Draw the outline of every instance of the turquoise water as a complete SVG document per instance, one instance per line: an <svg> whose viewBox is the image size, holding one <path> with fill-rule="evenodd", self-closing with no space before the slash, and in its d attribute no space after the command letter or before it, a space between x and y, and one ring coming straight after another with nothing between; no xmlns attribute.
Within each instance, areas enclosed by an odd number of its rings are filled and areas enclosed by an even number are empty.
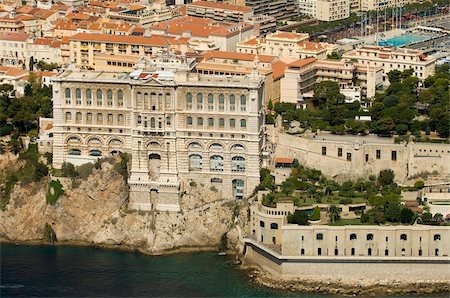
<svg viewBox="0 0 450 298"><path fill-rule="evenodd" d="M388 39L384 41L379 42L379 45L386 46L386 45L397 46L401 46L417 42L426 40L430 38L429 36L415 35L403 35Z"/></svg>
<svg viewBox="0 0 450 298"><path fill-rule="evenodd" d="M237 269L233 263L232 258L219 256L215 253L182 254L156 257L139 254L85 247L51 246L20 246L0 244L1 256L0 297L120 297L253 297L293 297L310 298L340 297L322 294L294 294L258 287L248 277L246 272Z"/></svg>

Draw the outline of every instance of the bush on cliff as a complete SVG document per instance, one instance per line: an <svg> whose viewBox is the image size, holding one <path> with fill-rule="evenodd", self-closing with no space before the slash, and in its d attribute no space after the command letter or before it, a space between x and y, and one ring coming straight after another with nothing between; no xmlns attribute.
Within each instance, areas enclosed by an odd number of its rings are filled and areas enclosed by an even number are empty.
<svg viewBox="0 0 450 298"><path fill-rule="evenodd" d="M61 184L59 180L52 180L49 185L49 189L46 196L46 202L51 205L55 205L57 201L64 193L64 191Z"/></svg>
<svg viewBox="0 0 450 298"><path fill-rule="evenodd" d="M315 221L321 220L320 219L320 209L317 205L313 210L313 211L310 217L310 220Z"/></svg>

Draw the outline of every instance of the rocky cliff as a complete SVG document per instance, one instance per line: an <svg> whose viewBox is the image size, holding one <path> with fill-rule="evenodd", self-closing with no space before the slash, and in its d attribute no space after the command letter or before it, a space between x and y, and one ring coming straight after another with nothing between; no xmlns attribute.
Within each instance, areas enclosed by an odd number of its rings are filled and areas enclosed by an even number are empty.
<svg viewBox="0 0 450 298"><path fill-rule="evenodd" d="M45 242L46 229L50 227L55 232L58 243L84 244L101 246L116 247L141 251L145 253L156 254L179 250L193 249L193 250L217 248L224 243L234 247L240 235L239 231L235 228L239 211L234 201L223 200L218 192L200 185L190 186L184 193L181 199L182 213L128 211L126 207L128 192L128 188L123 176L116 172L111 162L103 162L100 169L94 169L87 179L58 178L63 185L64 193L53 206L46 203L46 195L50 178L46 178L37 183L33 183L23 187L16 185L12 191L10 201L5 211L0 211L0 240L18 242ZM223 236L228 230L232 230L229 238ZM246 211L241 211L241 218L246 215Z"/></svg>

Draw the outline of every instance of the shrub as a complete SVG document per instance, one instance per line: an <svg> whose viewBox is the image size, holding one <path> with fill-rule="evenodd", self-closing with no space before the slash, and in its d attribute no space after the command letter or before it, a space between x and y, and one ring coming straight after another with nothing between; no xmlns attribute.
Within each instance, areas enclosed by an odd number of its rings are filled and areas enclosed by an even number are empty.
<svg viewBox="0 0 450 298"><path fill-rule="evenodd" d="M352 198L343 198L339 200L339 204L348 205L348 204L352 204L353 201Z"/></svg>
<svg viewBox="0 0 450 298"><path fill-rule="evenodd" d="M197 187L197 183L195 181L191 181L189 185L191 185L189 186L194 188Z"/></svg>
<svg viewBox="0 0 450 298"><path fill-rule="evenodd" d="M126 153L120 153L120 158L121 158L120 162L115 164L114 167L114 168L119 174L123 176L124 180L127 181L128 179L128 169L129 155Z"/></svg>
<svg viewBox="0 0 450 298"><path fill-rule="evenodd" d="M74 165L73 164L64 162L62 165L61 170L62 176L65 177L74 178L78 177L78 174L76 170Z"/></svg>
<svg viewBox="0 0 450 298"><path fill-rule="evenodd" d="M303 225L309 225L307 213L305 211L295 210L294 214L288 214L288 223L292 224Z"/></svg>
<svg viewBox="0 0 450 298"><path fill-rule="evenodd" d="M94 168L94 164L90 163L86 163L82 165L81 165L76 168L76 172L77 172L79 177L82 179L86 180L92 173Z"/></svg>
<svg viewBox="0 0 450 298"><path fill-rule="evenodd" d="M419 189L420 189L424 188L425 184L424 186L424 181L420 180L417 180L414 185L414 188L418 190Z"/></svg>
<svg viewBox="0 0 450 298"><path fill-rule="evenodd" d="M61 184L59 180L52 180L49 185L49 189L46 196L46 202L51 205L55 205L60 196L64 195L64 191Z"/></svg>
<svg viewBox="0 0 450 298"><path fill-rule="evenodd" d="M316 221L320 220L320 209L317 205L313 210L312 215L311 213L310 220L312 221Z"/></svg>
<svg viewBox="0 0 450 298"><path fill-rule="evenodd" d="M14 186L17 182L18 181L18 177L13 173L12 174L8 174L7 178L8 177L6 182L2 188L0 188L0 193L1 197L0 206L1 210L4 211L9 201L10 197L10 195Z"/></svg>
<svg viewBox="0 0 450 298"><path fill-rule="evenodd" d="M269 193L269 194L264 195L262 200L262 204L265 206L274 206L276 202L276 198L274 194L273 193Z"/></svg>

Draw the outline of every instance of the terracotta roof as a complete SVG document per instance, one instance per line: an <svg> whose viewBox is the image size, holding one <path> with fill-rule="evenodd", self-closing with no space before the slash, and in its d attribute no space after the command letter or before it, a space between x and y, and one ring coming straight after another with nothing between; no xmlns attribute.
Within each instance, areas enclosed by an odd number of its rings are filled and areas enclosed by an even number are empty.
<svg viewBox="0 0 450 298"><path fill-rule="evenodd" d="M259 45L260 43L258 39L257 38L253 38L248 40L247 40L241 43L243 45L251 45L249 46L255 45Z"/></svg>
<svg viewBox="0 0 450 298"><path fill-rule="evenodd" d="M236 60L250 61L254 61L255 59L256 54L239 53L235 52L217 51L209 51L204 53L205 60L214 59L214 58ZM258 55L258 60L261 62L266 63L270 63L275 62L273 61L277 59L277 57L268 55Z"/></svg>
<svg viewBox="0 0 450 298"><path fill-rule="evenodd" d="M85 20L89 19L90 16L85 14L79 13L69 13L65 18L69 20Z"/></svg>
<svg viewBox="0 0 450 298"><path fill-rule="evenodd" d="M22 20L18 17L14 18L5 17L7 18L0 18L0 21L10 23L20 23L21 21Z"/></svg>
<svg viewBox="0 0 450 298"><path fill-rule="evenodd" d="M300 48L308 51L315 51L320 50L325 48L322 44L315 42L305 41L303 42L299 42L298 45Z"/></svg>
<svg viewBox="0 0 450 298"><path fill-rule="evenodd" d="M70 37L70 40L89 41L98 42L119 43L123 44L144 45L157 45L162 46L166 45L166 38L169 44L188 44L189 38L180 37L176 37L160 35L153 35L149 37L133 36L125 36L102 34L79 33Z"/></svg>
<svg viewBox="0 0 450 298"><path fill-rule="evenodd" d="M281 32L275 32L265 37L268 38L276 38L291 39L305 38L305 33L295 33L285 32L279 31Z"/></svg>
<svg viewBox="0 0 450 298"><path fill-rule="evenodd" d="M34 44L37 45L49 45L53 42L52 41L51 39L43 38L37 38L34 40Z"/></svg>
<svg viewBox="0 0 450 298"><path fill-rule="evenodd" d="M11 67L4 66L0 66L0 72L4 72L7 76L17 77L26 76L28 72L22 69Z"/></svg>
<svg viewBox="0 0 450 298"><path fill-rule="evenodd" d="M272 64L272 75L274 80L278 79L284 76L285 70L286 70L288 66L289 65L281 61L278 61Z"/></svg>
<svg viewBox="0 0 450 298"><path fill-rule="evenodd" d="M297 68L303 67L316 61L318 59L314 58L310 57L311 58L299 59L293 62L288 65L290 67L299 67Z"/></svg>
<svg viewBox="0 0 450 298"><path fill-rule="evenodd" d="M22 32L4 32L0 31L0 40L17 41L25 42L30 36L29 34Z"/></svg>
<svg viewBox="0 0 450 298"><path fill-rule="evenodd" d="M55 25L54 29L64 30L68 30L75 31L78 29L78 26L70 22L65 22L63 23L59 23L56 25Z"/></svg>
<svg viewBox="0 0 450 298"><path fill-rule="evenodd" d="M274 160L275 163L293 164L291 163L293 163L295 159L291 157L276 157Z"/></svg>
<svg viewBox="0 0 450 298"><path fill-rule="evenodd" d="M243 12L248 12L252 11L252 7L234 5L222 3L214 2L200 1L199 1L187 4L187 6L197 6L201 7L218 9L227 10L233 10Z"/></svg>

